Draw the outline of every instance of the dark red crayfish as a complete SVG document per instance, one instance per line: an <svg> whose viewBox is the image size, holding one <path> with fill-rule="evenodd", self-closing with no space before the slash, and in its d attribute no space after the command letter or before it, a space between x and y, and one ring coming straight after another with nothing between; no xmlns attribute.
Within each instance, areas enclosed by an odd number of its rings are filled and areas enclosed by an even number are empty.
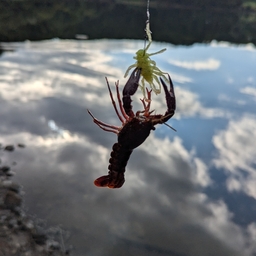
<svg viewBox="0 0 256 256"><path fill-rule="evenodd" d="M108 167L109 171L107 175L100 177L94 181L94 184L99 187L120 188L125 182L124 174L126 165L133 150L144 142L149 135L151 130L155 130L155 125L167 122L175 113L176 103L173 85L171 78L169 77L170 88L169 91L164 81L160 78L161 83L164 89L167 107L167 112L163 115L152 115L153 111L150 111L151 97L151 91L147 91L148 100L141 100L144 108L142 111L137 111L135 115L133 111L132 112L131 97L137 90L140 77L140 69L136 68L132 73L124 88L122 102L118 87L118 81L116 84L117 97L121 114L118 110L111 91L107 78L106 79L107 84L111 99L116 113L122 123L122 127L119 127L107 124L95 118L89 110L88 111L93 119L94 123L98 125L103 130L116 133L118 137L118 142L113 145Z"/></svg>

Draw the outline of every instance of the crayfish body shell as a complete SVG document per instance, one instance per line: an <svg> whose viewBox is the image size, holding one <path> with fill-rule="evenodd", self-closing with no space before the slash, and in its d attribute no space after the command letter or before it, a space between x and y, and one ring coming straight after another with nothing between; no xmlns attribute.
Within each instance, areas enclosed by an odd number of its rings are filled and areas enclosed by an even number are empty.
<svg viewBox="0 0 256 256"><path fill-rule="evenodd" d="M150 133L150 131L155 129L151 121L141 121L139 118L135 117L130 120L130 121L126 123L120 132L118 136L118 143L123 146L122 147L133 150L139 146L146 140Z"/></svg>

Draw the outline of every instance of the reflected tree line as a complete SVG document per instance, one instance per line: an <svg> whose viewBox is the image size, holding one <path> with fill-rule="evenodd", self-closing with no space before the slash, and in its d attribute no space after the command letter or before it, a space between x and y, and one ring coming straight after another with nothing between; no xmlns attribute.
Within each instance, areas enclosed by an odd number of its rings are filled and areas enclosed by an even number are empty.
<svg viewBox="0 0 256 256"><path fill-rule="evenodd" d="M71 1L65 0L44 1L40 0L15 0L2 0L0 3L0 41L5 42L31 40L39 40L55 38L72 39L76 38L77 34L87 35L89 39L109 38L122 39L143 39L146 16L146 0L75 0ZM214 39L238 43L246 43L251 42L256 44L256 4L255 0L248 1L241 0L150 0L151 28L153 32L153 39L156 41L163 41L178 44L189 45L198 42L208 42Z"/></svg>

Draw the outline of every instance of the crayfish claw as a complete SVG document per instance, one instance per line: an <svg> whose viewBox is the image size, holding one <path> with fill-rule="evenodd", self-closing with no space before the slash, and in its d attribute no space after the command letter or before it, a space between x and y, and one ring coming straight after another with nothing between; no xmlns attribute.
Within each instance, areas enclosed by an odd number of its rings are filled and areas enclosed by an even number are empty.
<svg viewBox="0 0 256 256"><path fill-rule="evenodd" d="M176 100L174 91L174 87L170 76L168 75L170 87L169 91L167 86L161 77L160 76L160 80L164 89L165 93L167 108L167 110L165 114L164 122L165 122L173 116L175 112L176 106Z"/></svg>
<svg viewBox="0 0 256 256"><path fill-rule="evenodd" d="M127 96L127 95L131 96L135 94L139 85L139 81L141 73L141 69L135 68L133 72L131 74L127 82L124 87L123 92L123 96Z"/></svg>
<svg viewBox="0 0 256 256"><path fill-rule="evenodd" d="M131 74L129 78L124 87L123 92L123 99L122 97L123 103L123 107L125 111L125 112L128 116L133 117L134 115L133 111L132 113L132 108L131 101L132 103L131 96L134 95L137 90L139 85L139 81L141 73L141 69L137 68L135 68L133 72Z"/></svg>

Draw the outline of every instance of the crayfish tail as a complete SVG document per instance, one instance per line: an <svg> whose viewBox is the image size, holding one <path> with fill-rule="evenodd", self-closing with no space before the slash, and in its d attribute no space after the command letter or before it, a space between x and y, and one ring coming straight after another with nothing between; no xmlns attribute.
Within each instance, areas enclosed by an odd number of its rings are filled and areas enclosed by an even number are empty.
<svg viewBox="0 0 256 256"><path fill-rule="evenodd" d="M105 175L107 176L102 176L98 178L94 181L94 185L98 187L107 187L110 181L109 176L110 175Z"/></svg>
<svg viewBox="0 0 256 256"><path fill-rule="evenodd" d="M115 177L111 177L111 175L108 175L102 176L98 178L94 181L94 185L98 187L102 187L115 188L121 188L125 181L124 176L123 174L122 174Z"/></svg>

